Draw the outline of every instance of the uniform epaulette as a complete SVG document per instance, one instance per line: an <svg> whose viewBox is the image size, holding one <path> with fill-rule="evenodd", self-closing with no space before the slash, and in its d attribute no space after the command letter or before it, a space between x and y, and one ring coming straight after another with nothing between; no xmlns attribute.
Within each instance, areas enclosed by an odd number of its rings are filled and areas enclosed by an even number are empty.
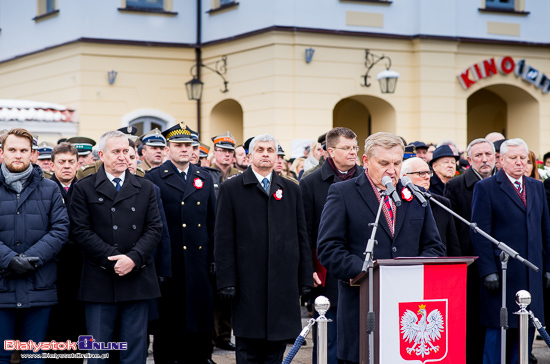
<svg viewBox="0 0 550 364"><path fill-rule="evenodd" d="M294 178L290 176L284 175L281 174L280 176L295 183L295 184L299 185L299 181Z"/></svg>
<svg viewBox="0 0 550 364"><path fill-rule="evenodd" d="M81 167L80 168L81 171L84 171L90 168L95 168L95 163L93 163L91 164L85 165Z"/></svg>

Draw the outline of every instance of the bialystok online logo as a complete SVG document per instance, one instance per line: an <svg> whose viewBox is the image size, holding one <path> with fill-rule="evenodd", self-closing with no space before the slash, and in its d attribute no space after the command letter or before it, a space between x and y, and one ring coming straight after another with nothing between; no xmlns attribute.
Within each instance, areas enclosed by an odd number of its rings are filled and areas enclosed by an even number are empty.
<svg viewBox="0 0 550 364"><path fill-rule="evenodd" d="M56 351L79 350L127 350L127 342L98 342L93 339L93 336L89 335L90 336L79 336L79 342L74 342L69 340L61 342L54 341L44 342L39 342L37 343L31 340L26 342L24 342L17 340L4 340L4 350L17 350L37 352L41 350L48 351L52 350Z"/></svg>

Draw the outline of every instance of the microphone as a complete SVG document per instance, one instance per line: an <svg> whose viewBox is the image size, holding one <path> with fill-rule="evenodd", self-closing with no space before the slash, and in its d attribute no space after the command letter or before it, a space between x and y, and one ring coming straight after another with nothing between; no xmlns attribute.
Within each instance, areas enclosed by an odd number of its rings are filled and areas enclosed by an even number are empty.
<svg viewBox="0 0 550 364"><path fill-rule="evenodd" d="M392 198L396 206L400 206L401 205L401 201L393 185L392 180L389 176L385 176L382 178L382 182L386 188L386 194Z"/></svg>
<svg viewBox="0 0 550 364"><path fill-rule="evenodd" d="M401 179L401 183L410 190L421 204L424 207L426 207L428 203L422 194L418 191L417 187L413 184L410 178L404 175Z"/></svg>

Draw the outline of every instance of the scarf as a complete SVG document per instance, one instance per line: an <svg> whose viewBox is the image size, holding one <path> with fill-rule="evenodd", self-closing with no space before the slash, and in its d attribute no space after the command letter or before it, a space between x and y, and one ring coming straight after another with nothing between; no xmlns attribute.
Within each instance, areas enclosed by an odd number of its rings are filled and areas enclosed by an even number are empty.
<svg viewBox="0 0 550 364"><path fill-rule="evenodd" d="M330 166L337 176L341 181L345 181L350 179L354 177L355 172L356 168L356 164L346 172L348 173L343 173L336 168L336 167L333 160L329 157L327 160Z"/></svg>
<svg viewBox="0 0 550 364"><path fill-rule="evenodd" d="M33 167L31 163L25 171L17 173L10 172L3 162L1 165L1 171L4 176L6 185L18 193L20 193L27 184L31 175L33 171Z"/></svg>

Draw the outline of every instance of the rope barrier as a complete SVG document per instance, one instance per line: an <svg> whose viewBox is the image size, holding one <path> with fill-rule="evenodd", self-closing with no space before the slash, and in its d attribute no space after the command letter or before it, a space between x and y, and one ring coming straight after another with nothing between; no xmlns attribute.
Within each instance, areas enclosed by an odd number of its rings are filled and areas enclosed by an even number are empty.
<svg viewBox="0 0 550 364"><path fill-rule="evenodd" d="M535 317L532 311L529 311L529 316L531 317L533 324L547 345L550 349L550 336L542 326L542 325L539 320Z"/></svg>
<svg viewBox="0 0 550 364"><path fill-rule="evenodd" d="M296 339L294 344L287 355L284 359L282 363L283 364L290 364L292 361L295 355L296 355L303 344L312 327L315 323L315 319L310 319L307 324L303 329Z"/></svg>

